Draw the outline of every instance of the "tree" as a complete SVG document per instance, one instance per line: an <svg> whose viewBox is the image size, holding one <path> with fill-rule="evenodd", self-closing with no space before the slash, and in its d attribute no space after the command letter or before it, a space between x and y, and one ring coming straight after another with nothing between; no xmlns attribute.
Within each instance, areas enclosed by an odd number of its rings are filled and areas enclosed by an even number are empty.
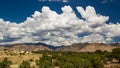
<svg viewBox="0 0 120 68"><path fill-rule="evenodd" d="M103 52L100 50L96 50L95 53L101 54Z"/></svg>
<svg viewBox="0 0 120 68"><path fill-rule="evenodd" d="M0 63L0 68L10 68L10 64L13 62L10 61L5 57L3 61L1 62Z"/></svg>
<svg viewBox="0 0 120 68"><path fill-rule="evenodd" d="M54 62L53 62L55 66L60 66L61 62L57 60Z"/></svg>
<svg viewBox="0 0 120 68"><path fill-rule="evenodd" d="M112 50L112 54L113 58L115 58L119 60L120 63L120 48L116 48Z"/></svg>
<svg viewBox="0 0 120 68"><path fill-rule="evenodd" d="M45 54L46 55L43 55L37 62L36 60L36 64L40 67L38 68L54 68L54 64L52 62L52 57Z"/></svg>
<svg viewBox="0 0 120 68"><path fill-rule="evenodd" d="M74 68L74 65L71 63L67 63L67 62L63 64L59 67L62 68Z"/></svg>
<svg viewBox="0 0 120 68"><path fill-rule="evenodd" d="M92 62L90 62L90 60L86 58L86 60L85 58L82 64L82 67L85 68L94 68L92 66Z"/></svg>
<svg viewBox="0 0 120 68"><path fill-rule="evenodd" d="M103 68L103 63L101 58L98 54L94 54L96 55L93 55L90 59L92 63L92 67L97 68Z"/></svg>
<svg viewBox="0 0 120 68"><path fill-rule="evenodd" d="M24 61L20 64L19 68L30 68L30 63L28 61Z"/></svg>

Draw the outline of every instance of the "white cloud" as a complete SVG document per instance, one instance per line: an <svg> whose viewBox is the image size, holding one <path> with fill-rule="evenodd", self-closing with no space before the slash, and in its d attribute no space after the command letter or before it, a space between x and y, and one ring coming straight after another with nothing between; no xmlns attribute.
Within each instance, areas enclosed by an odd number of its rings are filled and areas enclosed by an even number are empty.
<svg viewBox="0 0 120 68"><path fill-rule="evenodd" d="M80 41L83 43L90 43L92 42L97 43L95 42L100 43L106 43L105 39L102 35L98 34L92 34L90 35L82 37L84 38Z"/></svg>
<svg viewBox="0 0 120 68"><path fill-rule="evenodd" d="M68 0L61 0L64 2L68 2Z"/></svg>
<svg viewBox="0 0 120 68"><path fill-rule="evenodd" d="M96 14L96 12L94 8L90 6L88 6L88 8L87 6L85 11L82 7L77 7L78 10L84 19L88 22L90 26L95 27L97 27L101 25L105 24L106 20L107 22L109 18L108 16L104 16Z"/></svg>
<svg viewBox="0 0 120 68"><path fill-rule="evenodd" d="M78 6L77 9L83 19L78 18L71 7L69 6L65 6L61 8L63 12L64 13L58 14L54 11L52 11L49 7L45 6L42 8L42 12L36 11L35 12L32 16L33 17L27 17L27 19L23 22L19 23L21 24L12 23L8 21L4 21L3 19L0 19L0 43L3 44L23 43L37 42L41 42L52 45L56 46L65 45L69 45L73 43L93 42L104 43L108 43L114 41L114 39L112 38L120 36L120 24L107 24L104 22L108 21L109 17L108 16L104 16L97 14L94 8L90 6L86 7L85 11L82 7Z"/></svg>

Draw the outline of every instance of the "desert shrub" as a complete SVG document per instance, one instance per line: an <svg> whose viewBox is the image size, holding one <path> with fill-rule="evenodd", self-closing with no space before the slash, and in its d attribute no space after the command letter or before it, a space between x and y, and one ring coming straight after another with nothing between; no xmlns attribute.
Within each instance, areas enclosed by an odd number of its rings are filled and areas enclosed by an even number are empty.
<svg viewBox="0 0 120 68"><path fill-rule="evenodd" d="M92 55L90 58L91 63L92 61L92 67L95 68L103 68L103 63L101 58L100 55L96 54Z"/></svg>
<svg viewBox="0 0 120 68"><path fill-rule="evenodd" d="M33 59L29 59L30 62L35 61Z"/></svg>
<svg viewBox="0 0 120 68"><path fill-rule="evenodd" d="M63 64L59 67L62 68L75 68L73 64L71 63L67 63L67 62Z"/></svg>
<svg viewBox="0 0 120 68"><path fill-rule="evenodd" d="M5 59L1 62L0 63L0 68L10 68L10 64L13 63L6 58L3 58Z"/></svg>
<svg viewBox="0 0 120 68"><path fill-rule="evenodd" d="M30 68L30 63L28 61L24 61L20 64L19 68Z"/></svg>
<svg viewBox="0 0 120 68"><path fill-rule="evenodd" d="M95 53L101 54L103 52L100 50L96 50Z"/></svg>
<svg viewBox="0 0 120 68"><path fill-rule="evenodd" d="M120 63L120 48L116 48L112 50L112 54L111 55L112 57L118 59Z"/></svg>
<svg viewBox="0 0 120 68"><path fill-rule="evenodd" d="M55 66L60 66L61 64L61 62L57 60L54 62L53 62Z"/></svg>
<svg viewBox="0 0 120 68"><path fill-rule="evenodd" d="M36 61L37 66L40 68L54 68L54 64L52 62L52 57L45 54L46 55L43 55L40 59Z"/></svg>

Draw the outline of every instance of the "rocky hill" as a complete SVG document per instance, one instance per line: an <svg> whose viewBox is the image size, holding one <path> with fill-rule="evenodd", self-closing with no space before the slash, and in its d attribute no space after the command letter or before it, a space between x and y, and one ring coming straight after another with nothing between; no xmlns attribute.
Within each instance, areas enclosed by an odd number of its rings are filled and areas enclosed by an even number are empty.
<svg viewBox="0 0 120 68"><path fill-rule="evenodd" d="M81 49L80 51L83 52L93 52L97 50L106 51L111 52L112 50L112 49L116 48L116 46L108 45L110 44L97 43L91 43Z"/></svg>
<svg viewBox="0 0 120 68"><path fill-rule="evenodd" d="M97 50L106 51L111 52L112 50L113 49L119 47L120 47L118 44L117 46L115 45L106 44L100 43L77 43L79 44L75 44L68 46L66 46L56 49L56 51L67 51L80 52L93 52Z"/></svg>
<svg viewBox="0 0 120 68"><path fill-rule="evenodd" d="M68 46L63 46L54 50L58 51L69 51L78 52L83 48L89 44L87 43L75 43L77 44L73 44Z"/></svg>
<svg viewBox="0 0 120 68"><path fill-rule="evenodd" d="M51 51L52 50L48 47L43 45L38 45L28 44L30 45L26 44L15 44L13 45L8 45L0 46L0 50L12 50L25 51L34 51L43 50L47 50Z"/></svg>
<svg viewBox="0 0 120 68"><path fill-rule="evenodd" d="M119 47L120 47L120 44L118 43L110 44L96 43L78 43L67 46L56 47L49 45L38 43L36 44L30 43L28 44L20 44L8 45L0 46L0 50L12 50L27 51L33 51L44 50L53 51L51 50L60 51L66 51L81 52L93 52L97 50L106 51L107 51L111 52L112 50L113 49Z"/></svg>

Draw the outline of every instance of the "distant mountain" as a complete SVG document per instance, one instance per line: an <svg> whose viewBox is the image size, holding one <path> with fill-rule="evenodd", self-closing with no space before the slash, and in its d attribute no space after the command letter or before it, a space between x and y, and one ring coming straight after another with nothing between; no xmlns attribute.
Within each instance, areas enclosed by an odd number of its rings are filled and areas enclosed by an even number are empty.
<svg viewBox="0 0 120 68"><path fill-rule="evenodd" d="M97 50L105 51L112 52L112 49L116 48L116 46L108 45L110 44L97 43L89 43L89 44L80 50L80 51L85 52L93 52Z"/></svg>
<svg viewBox="0 0 120 68"><path fill-rule="evenodd" d="M34 51L43 50L47 50L51 51L53 49L49 48L50 46L49 47L45 44L41 44L33 43L22 43L24 44L20 44L6 45L0 46L0 50L13 50L26 51Z"/></svg>
<svg viewBox="0 0 120 68"><path fill-rule="evenodd" d="M87 43L75 43L77 44L73 44L68 46L63 46L54 50L58 51L69 51L78 52L83 48L89 44Z"/></svg>
<svg viewBox="0 0 120 68"><path fill-rule="evenodd" d="M96 51L96 50L107 51L111 52L112 50L113 49L119 47L120 47L120 43L109 44L97 43L78 43L67 46L61 46L57 47L50 45L49 45L42 43L22 43L24 44L20 44L6 45L2 46L1 44L0 49L1 50L12 50L27 51L37 51L41 50L56 51L65 51L80 52L92 52Z"/></svg>
<svg viewBox="0 0 120 68"><path fill-rule="evenodd" d="M109 45L120 47L120 43L113 43Z"/></svg>
<svg viewBox="0 0 120 68"><path fill-rule="evenodd" d="M56 49L56 51L67 51L80 52L93 52L97 50L106 51L107 51L111 52L112 50L113 49L119 46L114 45L114 46L109 44L97 43L76 43L78 44L69 45L71 46L66 46L59 48Z"/></svg>

